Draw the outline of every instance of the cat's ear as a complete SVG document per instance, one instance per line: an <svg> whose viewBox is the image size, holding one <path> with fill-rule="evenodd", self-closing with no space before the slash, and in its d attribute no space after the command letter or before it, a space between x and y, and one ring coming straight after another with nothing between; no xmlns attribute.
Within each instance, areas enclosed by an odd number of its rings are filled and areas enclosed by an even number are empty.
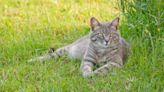
<svg viewBox="0 0 164 92"><path fill-rule="evenodd" d="M94 17L93 16L90 20L90 25L92 29L92 31L98 26L100 25L99 21Z"/></svg>
<svg viewBox="0 0 164 92"><path fill-rule="evenodd" d="M112 26L116 27L117 30L119 23L119 17L118 17L114 19L111 23Z"/></svg>

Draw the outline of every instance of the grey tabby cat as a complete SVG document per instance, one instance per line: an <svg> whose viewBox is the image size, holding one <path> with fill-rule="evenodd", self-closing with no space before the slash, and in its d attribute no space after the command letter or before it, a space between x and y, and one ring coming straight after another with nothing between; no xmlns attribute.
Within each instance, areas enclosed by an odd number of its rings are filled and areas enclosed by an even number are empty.
<svg viewBox="0 0 164 92"><path fill-rule="evenodd" d="M90 77L94 75L102 75L107 74L107 73L110 69L114 67L118 67L122 66L127 58L129 50L129 46L127 42L121 37L118 31L119 19L120 18L116 18L111 22L99 22L96 18L92 17L90 20L91 30L90 34L83 37L79 39L71 44L64 47L60 48L56 50L52 49L50 49L49 53L46 54L42 56L29 60L29 62L36 61L43 61L51 59L56 59L61 56L66 55L70 56L69 57L78 59L82 60L80 69L82 73L83 77Z"/></svg>

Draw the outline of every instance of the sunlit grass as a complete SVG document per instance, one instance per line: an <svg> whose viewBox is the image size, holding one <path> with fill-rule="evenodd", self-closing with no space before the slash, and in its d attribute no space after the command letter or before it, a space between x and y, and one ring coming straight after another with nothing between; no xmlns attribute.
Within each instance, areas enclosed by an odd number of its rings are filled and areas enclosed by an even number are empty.
<svg viewBox="0 0 164 92"><path fill-rule="evenodd" d="M145 36L141 37L135 34L135 28L127 27L125 17L122 16L120 11L115 0L57 0L0 0L0 91L4 92L5 91L11 92L16 91L24 91L29 92L38 91L42 91L67 92L71 91L76 92L89 92L93 91L100 92L126 92L128 91L133 92L137 91L141 92L164 91L163 88L164 82L162 79L164 74L163 72L164 60L163 56L164 46L162 38L163 35L159 37L153 37L148 34L150 33L145 33ZM44 63L38 63L38 62L31 64L27 63L28 59L46 52L49 47L55 47L57 48L68 44L81 37L89 32L89 18L94 16L101 21L111 21L114 17L120 16L121 18L120 30L122 34L122 36L126 38L128 42L130 42L132 50L132 54L129 59L127 63L124 67L120 69L116 69L112 71L105 77L95 77L91 79L84 79L81 75L79 69L80 61L70 59L63 57L58 60ZM151 43L152 44L154 49L153 51ZM150 42L150 36L152 39ZM129 29L133 29L133 31Z"/></svg>

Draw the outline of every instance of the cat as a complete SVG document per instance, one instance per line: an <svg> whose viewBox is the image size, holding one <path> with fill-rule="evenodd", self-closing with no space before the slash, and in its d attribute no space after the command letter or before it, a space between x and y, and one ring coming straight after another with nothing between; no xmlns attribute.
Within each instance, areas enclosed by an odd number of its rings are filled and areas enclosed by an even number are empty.
<svg viewBox="0 0 164 92"><path fill-rule="evenodd" d="M100 22L94 17L93 16L90 20L91 32L87 35L68 45L63 47L56 50L53 48L50 49L48 53L42 56L37 57L29 60L29 62L38 61L43 61L52 59L56 59L60 57L61 56L66 55L69 57L79 59L81 60L81 64L80 68L83 77L90 77L96 75L106 75L110 69L116 67L120 67L124 64L127 59L129 51L129 45L121 36L118 30L119 22L119 17L116 18L111 21L113 22Z"/></svg>

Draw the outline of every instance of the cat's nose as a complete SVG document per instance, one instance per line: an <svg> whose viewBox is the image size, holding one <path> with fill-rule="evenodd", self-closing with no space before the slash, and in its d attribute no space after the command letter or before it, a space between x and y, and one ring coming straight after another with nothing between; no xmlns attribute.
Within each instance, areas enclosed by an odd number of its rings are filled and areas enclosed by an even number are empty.
<svg viewBox="0 0 164 92"><path fill-rule="evenodd" d="M108 45L109 41L110 40L105 40L105 45Z"/></svg>
<svg viewBox="0 0 164 92"><path fill-rule="evenodd" d="M110 41L106 40L104 41L107 43Z"/></svg>

